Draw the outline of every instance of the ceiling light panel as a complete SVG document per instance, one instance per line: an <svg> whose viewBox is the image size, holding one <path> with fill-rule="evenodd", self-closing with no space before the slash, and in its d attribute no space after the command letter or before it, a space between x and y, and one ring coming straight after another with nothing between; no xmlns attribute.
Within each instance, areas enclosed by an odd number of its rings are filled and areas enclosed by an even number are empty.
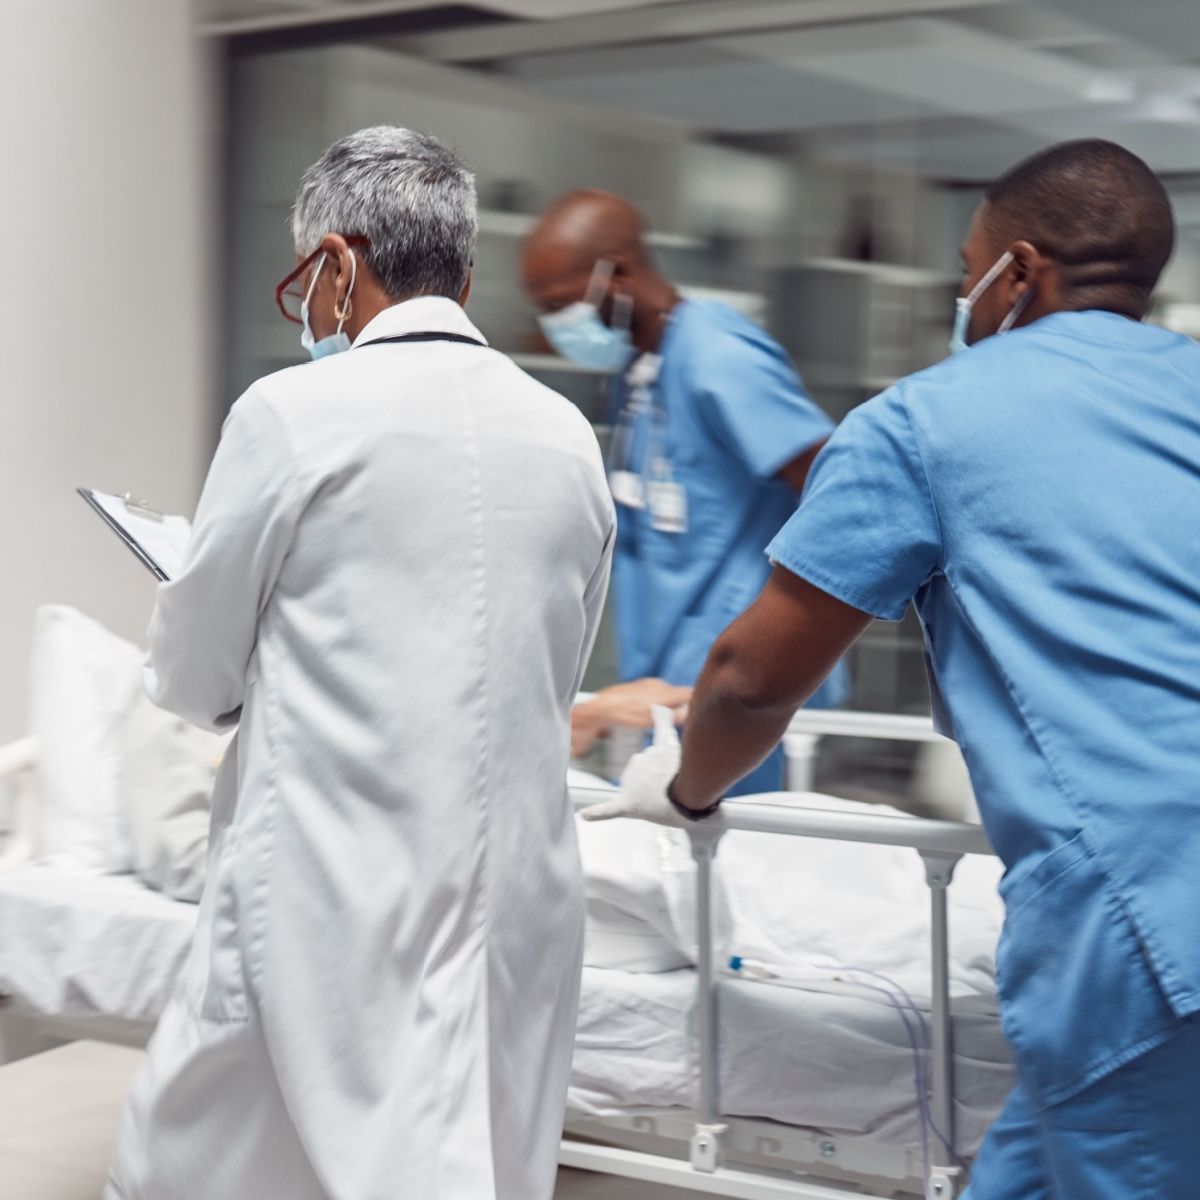
<svg viewBox="0 0 1200 1200"><path fill-rule="evenodd" d="M1055 54L1037 50L945 20L910 18L723 39L720 45L732 51L924 105L950 113L992 116L1067 107L1087 101L1104 79L1105 73L1067 60Z"/></svg>

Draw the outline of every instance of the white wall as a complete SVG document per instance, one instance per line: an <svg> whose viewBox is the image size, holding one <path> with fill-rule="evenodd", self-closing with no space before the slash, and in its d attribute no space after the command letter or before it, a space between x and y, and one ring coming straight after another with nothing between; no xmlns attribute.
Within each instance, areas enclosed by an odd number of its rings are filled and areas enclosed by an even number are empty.
<svg viewBox="0 0 1200 1200"><path fill-rule="evenodd" d="M168 508L191 511L211 445L212 403L208 375L219 350L210 339L207 258L202 249L213 177L205 162L212 135L207 68L192 35L188 0L3 0L0 4L0 111L5 112L4 177L0 187L0 223L4 246L0 309L4 350L0 373L0 743L24 731L29 632L36 605L50 601L79 605L128 637L140 639L153 599L152 581L72 492L77 484L132 491Z"/></svg>

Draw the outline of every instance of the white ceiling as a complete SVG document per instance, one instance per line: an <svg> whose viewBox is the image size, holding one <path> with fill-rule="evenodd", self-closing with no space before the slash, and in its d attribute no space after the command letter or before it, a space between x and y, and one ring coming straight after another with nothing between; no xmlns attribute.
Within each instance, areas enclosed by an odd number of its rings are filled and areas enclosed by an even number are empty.
<svg viewBox="0 0 1200 1200"><path fill-rule="evenodd" d="M1200 4L1195 0L1053 0L1048 6L1070 17L1085 20L1128 40L1153 47L1173 56L1182 52L1194 59L1200 56Z"/></svg>
<svg viewBox="0 0 1200 1200"><path fill-rule="evenodd" d="M1200 172L1200 0L1143 0L1137 5L1107 0L1010 1L936 15L886 19L641 46L608 47L512 57L501 68L547 93L683 120L717 133L738 135L794 133L836 160L908 167L944 179L982 179L1050 141L1071 137L1108 136L1127 144L1164 172ZM1128 19L1110 25L1101 20L1135 7L1148 15L1145 25L1154 40L1135 39L1127 33ZM1172 54L1152 43L1160 37L1187 52Z"/></svg>
<svg viewBox="0 0 1200 1200"><path fill-rule="evenodd" d="M786 66L799 73L870 88L878 94L928 106L944 113L984 117L1053 110L1086 102L1092 93L1117 83L1112 73L1061 59L1054 54L981 32L949 19L905 18L727 39L722 43L738 55Z"/></svg>
<svg viewBox="0 0 1200 1200"><path fill-rule="evenodd" d="M539 89L563 96L668 117L717 132L748 134L822 130L832 123L872 123L882 120L913 120L936 115L939 109L919 101L886 96L856 83L799 71L785 63L763 62L718 44L696 42L673 46L665 58L662 46L632 46L610 51L583 51L513 60L505 65L506 72Z"/></svg>
<svg viewBox="0 0 1200 1200"><path fill-rule="evenodd" d="M982 179L1049 141L1076 136L1109 136L1127 144L1164 172L1200 172L1200 0L798 0L678 0L669 5L643 0L458 0L509 22L406 39L398 48L445 62L496 69L540 93L683 123L704 132L739 137L790 137L843 161L902 165L943 179ZM198 0L209 29L223 30L231 19L269 24L436 8L425 0Z"/></svg>

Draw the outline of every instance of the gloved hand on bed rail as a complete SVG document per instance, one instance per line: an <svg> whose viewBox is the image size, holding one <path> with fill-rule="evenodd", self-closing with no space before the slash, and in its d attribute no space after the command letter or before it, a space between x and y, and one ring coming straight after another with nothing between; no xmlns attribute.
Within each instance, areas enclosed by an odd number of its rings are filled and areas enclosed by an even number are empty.
<svg viewBox="0 0 1200 1200"><path fill-rule="evenodd" d="M673 711L656 705L652 710L654 717L654 734L651 746L634 756L621 776L619 794L615 799L584 808L580 815L587 820L604 820L621 817L635 818L670 826L685 827L694 820L719 821L719 810L689 818L673 805L668 795L668 788L678 772L681 758L681 746Z"/></svg>

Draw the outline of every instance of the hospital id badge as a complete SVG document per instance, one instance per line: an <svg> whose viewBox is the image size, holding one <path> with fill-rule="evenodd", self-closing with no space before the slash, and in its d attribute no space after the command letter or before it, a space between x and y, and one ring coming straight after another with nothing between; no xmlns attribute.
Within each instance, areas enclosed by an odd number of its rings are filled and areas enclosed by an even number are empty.
<svg viewBox="0 0 1200 1200"><path fill-rule="evenodd" d="M649 485L649 501L652 528L660 532L680 534L687 531L687 498L684 486L671 480L656 480Z"/></svg>
<svg viewBox="0 0 1200 1200"><path fill-rule="evenodd" d="M633 472L625 470L615 470L609 473L610 489L615 502L626 507L639 510L645 507L645 496L642 478Z"/></svg>

